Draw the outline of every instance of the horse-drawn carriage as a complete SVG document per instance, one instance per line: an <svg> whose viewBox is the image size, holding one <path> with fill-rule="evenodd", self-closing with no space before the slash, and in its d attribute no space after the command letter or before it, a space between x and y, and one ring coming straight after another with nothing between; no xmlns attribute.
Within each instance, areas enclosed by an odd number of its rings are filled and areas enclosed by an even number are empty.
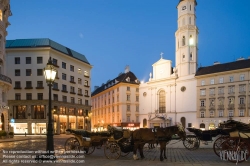
<svg viewBox="0 0 250 166"><path fill-rule="evenodd" d="M188 131L194 133L192 134L188 134L183 142L183 145L189 150L194 150L198 148L199 148L200 144L201 141L205 143L206 144L213 141L212 139L213 137L217 137L218 138L214 141L213 148L213 149L216 155L222 158L226 157L228 161L235 162L242 162L246 160L249 156L250 154L250 125L240 122L232 120L228 120L228 121L221 123L220 123L218 128L214 130L205 130L203 131L199 129L193 128L187 128ZM237 154L241 151L244 151L244 157L242 158L235 159L235 155L233 158L232 156Z"/></svg>
<svg viewBox="0 0 250 166"><path fill-rule="evenodd" d="M199 148L200 146L200 142L202 142L206 145L208 145L209 142L213 142L213 137L217 137L217 138L214 142L213 146L214 152L219 156L218 149L220 146L220 145L229 135L228 131L221 129L218 128L214 130L203 130L195 128L187 128L188 131L192 133L190 134L188 134L183 142L184 147L188 149L189 150L195 150Z"/></svg>
<svg viewBox="0 0 250 166"><path fill-rule="evenodd" d="M219 156L225 160L228 160L232 162L236 162L236 163L245 161L249 158L250 154L250 124L246 124L241 122L232 120L228 120L227 122L221 123L220 124L219 128L221 128L223 130L229 130L229 137L226 138L222 143L220 147L221 151Z"/></svg>
<svg viewBox="0 0 250 166"><path fill-rule="evenodd" d="M80 152L81 151L88 155L94 152L95 148L98 147L104 146L104 152L105 156L109 159L116 159L120 157L120 156L124 156L128 155L132 150L133 152L133 146L130 142L130 131L119 128L114 127L110 127L109 126L108 131L96 132L91 132L84 130L77 130L67 129L67 132L69 132L75 137L71 137L66 140L65 145L65 151L75 150Z"/></svg>
<svg viewBox="0 0 250 166"><path fill-rule="evenodd" d="M185 132L184 128L180 125L175 125L177 126L172 126L164 128L153 129L145 128L138 129L134 131L127 130L120 128L108 126L108 131L102 132L90 132L83 130L74 130L68 129L67 132L69 132L74 136L67 139L65 143L65 151L75 150L76 151L83 151L88 155L94 152L95 148L98 147L103 146L105 156L109 159L117 159L121 156L125 156L129 154L132 150L134 154L134 159L137 159L136 152L138 148L140 152L141 158L144 158L143 151L143 146L147 143L159 143L161 151L160 158L161 162L163 159L162 155L164 151L164 158L166 158L165 149L166 151L166 144L171 140L173 135L177 134L181 137L179 138L185 140Z"/></svg>

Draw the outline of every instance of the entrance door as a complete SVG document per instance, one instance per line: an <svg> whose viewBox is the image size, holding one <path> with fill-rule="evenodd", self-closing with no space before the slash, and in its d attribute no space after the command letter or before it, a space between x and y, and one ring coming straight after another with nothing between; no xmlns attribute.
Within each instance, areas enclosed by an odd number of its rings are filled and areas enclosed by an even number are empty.
<svg viewBox="0 0 250 166"><path fill-rule="evenodd" d="M186 121L185 117L182 117L181 120L182 125L185 129L186 127Z"/></svg>
<svg viewBox="0 0 250 166"><path fill-rule="evenodd" d="M1 122L2 124L1 129L4 130L5 130L5 125L4 118L4 114L2 112L1 117Z"/></svg>
<svg viewBox="0 0 250 166"><path fill-rule="evenodd" d="M60 133L65 133L66 127L66 122L62 122L61 124L60 122Z"/></svg>

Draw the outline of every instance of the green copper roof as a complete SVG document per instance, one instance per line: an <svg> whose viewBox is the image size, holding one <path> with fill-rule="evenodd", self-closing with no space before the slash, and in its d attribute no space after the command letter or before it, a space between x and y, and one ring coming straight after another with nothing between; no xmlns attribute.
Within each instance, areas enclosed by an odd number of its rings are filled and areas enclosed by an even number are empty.
<svg viewBox="0 0 250 166"><path fill-rule="evenodd" d="M84 55L79 53L64 46L47 38L41 38L39 39L25 39L7 40L6 43L6 48L27 48L44 47L51 47L51 48L68 55L84 62L88 64L90 64Z"/></svg>

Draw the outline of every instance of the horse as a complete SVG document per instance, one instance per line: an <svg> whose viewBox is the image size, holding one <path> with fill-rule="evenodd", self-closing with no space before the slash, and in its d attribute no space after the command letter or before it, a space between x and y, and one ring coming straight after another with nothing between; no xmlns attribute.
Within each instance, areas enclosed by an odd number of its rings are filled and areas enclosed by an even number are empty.
<svg viewBox="0 0 250 166"><path fill-rule="evenodd" d="M164 128L151 129L147 128L142 128L135 130L134 131L131 135L131 142L134 144L133 155L134 160L137 160L138 158L136 153L138 148L140 153L141 159L145 158L143 154L143 148L146 143L152 144L157 143L161 144L160 145L160 152L161 150L160 157L160 161L163 161L163 157L162 155L164 151L164 158L167 159L166 154L166 147L167 143L171 140L173 135L178 134L182 140L185 140L186 136L186 135L185 131L183 127L179 125L175 125L177 126L172 126Z"/></svg>

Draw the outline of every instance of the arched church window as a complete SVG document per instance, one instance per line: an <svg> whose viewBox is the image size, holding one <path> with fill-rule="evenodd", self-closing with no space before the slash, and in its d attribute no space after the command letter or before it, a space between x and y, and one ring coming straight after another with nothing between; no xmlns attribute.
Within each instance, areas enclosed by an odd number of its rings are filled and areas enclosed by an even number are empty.
<svg viewBox="0 0 250 166"><path fill-rule="evenodd" d="M165 91L163 90L162 89L159 93L159 113L166 113L166 108L165 97L166 99L165 95Z"/></svg>
<svg viewBox="0 0 250 166"><path fill-rule="evenodd" d="M191 10L191 4L190 6L190 12Z"/></svg>
<svg viewBox="0 0 250 166"><path fill-rule="evenodd" d="M193 58L192 52L190 52L190 60L194 59Z"/></svg>
<svg viewBox="0 0 250 166"><path fill-rule="evenodd" d="M182 59L184 62L185 58L185 55L182 55Z"/></svg>
<svg viewBox="0 0 250 166"><path fill-rule="evenodd" d="M182 26L186 25L185 24L185 18L183 18L182 21Z"/></svg>
<svg viewBox="0 0 250 166"><path fill-rule="evenodd" d="M191 24L191 17L189 17L189 24Z"/></svg>
<svg viewBox="0 0 250 166"><path fill-rule="evenodd" d="M183 36L182 41L182 46L185 46L185 36Z"/></svg>

